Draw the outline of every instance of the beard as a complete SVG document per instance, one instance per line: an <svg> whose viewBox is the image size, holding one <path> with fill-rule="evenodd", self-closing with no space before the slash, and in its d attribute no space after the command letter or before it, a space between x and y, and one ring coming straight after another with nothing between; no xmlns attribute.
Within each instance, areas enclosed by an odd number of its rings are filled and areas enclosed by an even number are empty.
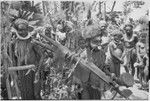
<svg viewBox="0 0 150 101"><path fill-rule="evenodd" d="M100 51L98 48L98 47L99 46L95 47L90 46L90 50L94 52L96 52Z"/></svg>

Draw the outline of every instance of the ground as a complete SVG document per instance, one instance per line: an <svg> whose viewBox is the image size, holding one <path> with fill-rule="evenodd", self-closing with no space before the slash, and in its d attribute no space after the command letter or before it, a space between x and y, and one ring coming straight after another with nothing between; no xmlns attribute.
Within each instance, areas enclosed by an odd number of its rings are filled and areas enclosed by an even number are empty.
<svg viewBox="0 0 150 101"><path fill-rule="evenodd" d="M130 89L132 91L132 95L130 95L129 99L132 100L146 100L150 99L150 93L146 91L138 89L141 85L139 84L141 83L134 83L133 87L125 88L127 87L120 87L120 90L125 89ZM111 97L111 93L109 91L104 94L106 94L106 98L101 98L104 99L109 99ZM118 100L122 100L125 98L122 98L118 93L114 99ZM121 74L125 72L124 68L121 66ZM135 76L134 79L136 78ZM149 83L150 85L150 80Z"/></svg>

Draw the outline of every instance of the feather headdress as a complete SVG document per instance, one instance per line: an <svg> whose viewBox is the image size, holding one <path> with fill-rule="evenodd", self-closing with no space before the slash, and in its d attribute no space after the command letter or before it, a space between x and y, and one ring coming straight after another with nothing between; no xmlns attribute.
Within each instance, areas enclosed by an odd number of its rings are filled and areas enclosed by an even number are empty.
<svg viewBox="0 0 150 101"><path fill-rule="evenodd" d="M40 10L39 7L39 3L35 5L29 1L23 1L25 2L21 1L24 2L20 4L20 2L11 3L13 4L11 6L12 8L9 13L10 15L10 20L12 24L12 31L16 33L17 37L22 40L25 40L31 37L32 36L31 32L35 29L34 28L43 24L43 15L42 15ZM18 6L19 5L21 6Z"/></svg>

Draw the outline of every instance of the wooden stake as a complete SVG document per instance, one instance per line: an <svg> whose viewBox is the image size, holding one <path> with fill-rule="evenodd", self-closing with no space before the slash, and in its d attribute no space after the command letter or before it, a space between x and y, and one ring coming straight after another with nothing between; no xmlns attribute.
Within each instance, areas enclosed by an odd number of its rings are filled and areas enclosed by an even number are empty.
<svg viewBox="0 0 150 101"><path fill-rule="evenodd" d="M45 1L42 1L43 11L45 17L46 14L45 3Z"/></svg>
<svg viewBox="0 0 150 101"><path fill-rule="evenodd" d="M8 70L9 72L12 71L22 70L35 68L35 65L24 65L26 66L21 66L13 67L9 67Z"/></svg>
<svg viewBox="0 0 150 101"><path fill-rule="evenodd" d="M106 2L104 2L104 20L106 20Z"/></svg>
<svg viewBox="0 0 150 101"><path fill-rule="evenodd" d="M116 2L115 0L114 2L111 10L111 14L113 12Z"/></svg>

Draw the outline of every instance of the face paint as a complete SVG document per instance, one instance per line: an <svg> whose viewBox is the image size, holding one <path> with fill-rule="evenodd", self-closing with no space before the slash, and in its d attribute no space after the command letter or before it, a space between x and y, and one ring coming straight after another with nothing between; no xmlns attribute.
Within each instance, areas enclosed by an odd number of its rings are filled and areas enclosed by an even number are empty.
<svg viewBox="0 0 150 101"><path fill-rule="evenodd" d="M118 43L118 44L122 42L121 41L122 35L114 35L114 41Z"/></svg>
<svg viewBox="0 0 150 101"><path fill-rule="evenodd" d="M125 32L128 34L130 34L132 32L132 28L128 26L125 28Z"/></svg>
<svg viewBox="0 0 150 101"><path fill-rule="evenodd" d="M101 42L101 38L100 37L96 37L92 39L90 43L90 44L92 48L96 48L100 46Z"/></svg>
<svg viewBox="0 0 150 101"><path fill-rule="evenodd" d="M25 37L28 36L28 31L24 30L22 31L18 31L18 33L21 37Z"/></svg>

